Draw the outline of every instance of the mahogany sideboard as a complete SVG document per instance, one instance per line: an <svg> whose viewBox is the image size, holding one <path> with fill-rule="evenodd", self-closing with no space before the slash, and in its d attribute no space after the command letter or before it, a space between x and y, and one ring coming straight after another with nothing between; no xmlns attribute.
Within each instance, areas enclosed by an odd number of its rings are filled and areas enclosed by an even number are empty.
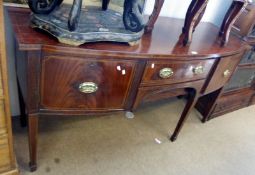
<svg viewBox="0 0 255 175"><path fill-rule="evenodd" d="M156 23L152 32L144 35L138 45L131 47L125 44L104 42L98 43L90 43L77 47L70 46L59 43L55 39L40 31L32 29L29 25L29 16L30 12L28 9L8 8L16 39L16 58L17 76L20 89L25 106L22 111L28 115L30 159L31 172L36 170L38 117L49 115L64 115L68 116L79 115L90 115L121 111L132 111L139 110L139 104L183 95L187 98L187 103L181 115L171 139L172 141L176 139L190 111L194 106L200 96L211 93L223 87L230 78L248 46L232 35L227 46L221 47L218 38L219 29L211 23L201 23L194 32L193 41L190 45L183 47L182 42L182 29L184 21L179 19L160 17Z"/></svg>
<svg viewBox="0 0 255 175"><path fill-rule="evenodd" d="M17 166L15 156L13 149L12 131L11 122L10 105L8 87L8 75L7 66L6 51L5 38L4 19L3 4L1 0L0 3L0 175L18 175L19 173L17 169Z"/></svg>

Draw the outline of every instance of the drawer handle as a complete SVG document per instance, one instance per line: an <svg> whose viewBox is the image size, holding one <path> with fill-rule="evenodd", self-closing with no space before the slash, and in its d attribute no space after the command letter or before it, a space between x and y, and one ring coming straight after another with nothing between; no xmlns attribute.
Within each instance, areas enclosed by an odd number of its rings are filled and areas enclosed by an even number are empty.
<svg viewBox="0 0 255 175"><path fill-rule="evenodd" d="M226 78L230 76L231 73L230 70L226 69L228 70L226 70L223 72L223 76Z"/></svg>
<svg viewBox="0 0 255 175"><path fill-rule="evenodd" d="M174 73L172 69L170 68L164 68L160 70L159 75L160 77L166 79L164 78L168 78L171 77Z"/></svg>
<svg viewBox="0 0 255 175"><path fill-rule="evenodd" d="M79 86L79 90L80 92L88 94L96 92L98 89L98 88L97 84L96 84L92 82L83 82L85 83L81 83Z"/></svg>
<svg viewBox="0 0 255 175"><path fill-rule="evenodd" d="M202 66L198 66L193 69L193 73L197 75L205 73L204 72L204 67Z"/></svg>

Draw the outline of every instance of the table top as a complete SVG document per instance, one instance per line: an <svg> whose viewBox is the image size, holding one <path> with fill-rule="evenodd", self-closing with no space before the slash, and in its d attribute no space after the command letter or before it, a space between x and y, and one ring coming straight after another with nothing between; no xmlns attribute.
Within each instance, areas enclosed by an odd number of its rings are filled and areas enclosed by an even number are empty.
<svg viewBox="0 0 255 175"><path fill-rule="evenodd" d="M184 57L201 57L208 58L226 56L235 54L240 52L248 46L235 36L231 34L228 45L221 48L218 36L219 28L211 23L205 22L200 23L193 35L193 39L190 45L184 47L180 38L184 20L180 19L165 17L159 17L152 32L144 34L139 44L135 46L130 46L124 43L103 42L93 43L87 43L77 47L60 43L52 36L40 30L31 28L29 19L31 13L30 9L22 8L8 7L8 10L18 44L19 49L24 51L45 49L52 50L60 50L66 52L71 50L77 53L92 53L125 56L140 58L154 58L169 59L173 58L188 59Z"/></svg>

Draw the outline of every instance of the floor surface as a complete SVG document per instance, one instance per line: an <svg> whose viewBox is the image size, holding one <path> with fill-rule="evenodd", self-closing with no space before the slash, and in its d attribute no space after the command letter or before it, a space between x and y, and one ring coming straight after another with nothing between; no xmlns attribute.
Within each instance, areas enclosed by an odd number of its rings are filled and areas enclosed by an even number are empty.
<svg viewBox="0 0 255 175"><path fill-rule="evenodd" d="M174 100L172 101L165 101L151 105L142 106L136 111L134 120L125 118L123 113L119 113L111 115L98 117L66 117L62 118L46 117L40 119L38 155L38 170L33 173L29 173L28 162L28 150L26 128L20 128L17 118L14 121L14 135L15 149L19 166L21 171L21 175L31 174L36 175L255 175L255 106L245 108L210 121L205 124L200 123L198 111L193 110L176 142L173 143L168 140L170 134L174 129L180 113L184 106L184 102L180 100Z"/></svg>

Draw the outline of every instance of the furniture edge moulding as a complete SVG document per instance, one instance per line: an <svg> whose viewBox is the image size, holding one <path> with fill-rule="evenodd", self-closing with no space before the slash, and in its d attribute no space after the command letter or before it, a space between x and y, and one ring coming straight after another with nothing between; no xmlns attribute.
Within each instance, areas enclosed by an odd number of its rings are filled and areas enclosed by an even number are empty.
<svg viewBox="0 0 255 175"><path fill-rule="evenodd" d="M177 61L181 61L200 60L204 60L208 59L224 57L231 56L237 54L251 47L243 41L239 41L243 44L237 49L230 52L219 53L211 54L201 54L199 53L195 55L193 54L182 55L174 54L154 54L140 53L122 52L122 53L114 51L98 50L82 48L71 47L71 48L64 46L57 46L49 44L42 45L42 53L46 55L51 54L61 55L64 53L65 55L69 55L75 57L81 57L85 54L90 57L93 58L100 58L101 56L108 57L108 58L113 57L117 59L121 59L121 58L129 60L137 59L138 60L155 60L153 59L162 60L169 60L169 59Z"/></svg>

